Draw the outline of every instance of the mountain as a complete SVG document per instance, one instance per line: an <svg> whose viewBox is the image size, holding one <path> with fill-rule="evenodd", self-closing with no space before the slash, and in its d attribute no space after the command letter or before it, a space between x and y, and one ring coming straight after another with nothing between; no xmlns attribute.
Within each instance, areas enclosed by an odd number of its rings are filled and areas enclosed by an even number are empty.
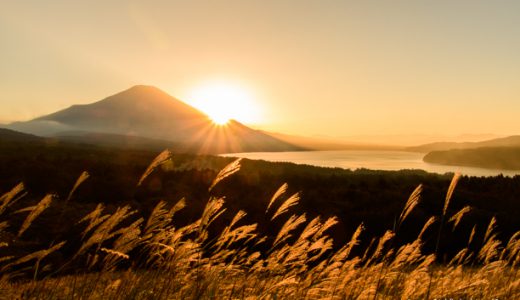
<svg viewBox="0 0 520 300"><path fill-rule="evenodd" d="M465 142L461 143L443 142L431 143L418 146L410 147L406 148L407 151L427 153L433 151L441 151L457 149L469 149L487 147L520 147L520 135L511 136L502 138L498 138L479 142Z"/></svg>
<svg viewBox="0 0 520 300"><path fill-rule="evenodd" d="M516 170L520 170L520 147L482 147L484 148L461 149L457 149L442 151L434 151L427 154L423 159L425 162L448 165L466 166L475 167L497 169Z"/></svg>
<svg viewBox="0 0 520 300"><path fill-rule="evenodd" d="M236 121L232 121L224 126L215 125L205 114L153 86L138 85L94 103L83 105L75 105L63 110L25 122L9 123L8 128L27 133L45 136L56 136L79 137L85 140L93 141L102 139L106 141L110 139L107 135L126 136L136 138L145 138L170 142L190 152L205 153L218 153L264 151L289 151L302 150L302 148L280 140L265 133L250 128Z"/></svg>

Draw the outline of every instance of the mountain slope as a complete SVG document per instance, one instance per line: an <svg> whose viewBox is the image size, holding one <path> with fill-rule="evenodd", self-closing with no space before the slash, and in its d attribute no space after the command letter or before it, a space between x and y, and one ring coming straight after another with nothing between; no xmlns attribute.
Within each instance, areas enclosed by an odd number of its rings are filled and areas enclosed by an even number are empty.
<svg viewBox="0 0 520 300"><path fill-rule="evenodd" d="M74 106L27 122L10 123L9 128L33 134L48 136L77 136L97 134L110 134L132 136L169 141L180 145L189 152L210 153L259 151L283 151L300 150L300 148L234 121L225 126L217 126L203 113L175 98L155 87L139 85L91 104Z"/></svg>
<svg viewBox="0 0 520 300"><path fill-rule="evenodd" d="M156 138L181 139L192 134L191 132L211 122L204 114L158 89L150 86L135 86L129 89L94 103L85 105L75 105L55 113L37 118L29 122L15 123L10 126L24 131L31 131L30 125L35 125L40 128L34 130L34 134L55 135L64 132L82 131L132 135Z"/></svg>

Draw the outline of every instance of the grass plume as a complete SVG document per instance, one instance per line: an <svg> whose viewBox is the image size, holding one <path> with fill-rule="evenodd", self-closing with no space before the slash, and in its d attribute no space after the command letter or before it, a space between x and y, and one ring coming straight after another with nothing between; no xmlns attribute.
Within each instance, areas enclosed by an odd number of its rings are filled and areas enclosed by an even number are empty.
<svg viewBox="0 0 520 300"><path fill-rule="evenodd" d="M211 184L208 190L209 191L211 191L219 182L228 177L239 171L241 166L240 167L241 158L239 158L229 164L220 171L215 178Z"/></svg>

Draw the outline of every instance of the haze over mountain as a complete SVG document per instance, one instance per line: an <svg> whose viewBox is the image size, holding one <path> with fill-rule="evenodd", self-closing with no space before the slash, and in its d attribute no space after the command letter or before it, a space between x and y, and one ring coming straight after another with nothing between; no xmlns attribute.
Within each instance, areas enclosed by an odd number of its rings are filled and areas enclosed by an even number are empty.
<svg viewBox="0 0 520 300"><path fill-rule="evenodd" d="M208 116L183 102L152 86L138 85L97 102L85 105L75 105L63 110L25 122L16 122L5 126L11 129L26 133L44 136L63 136L81 138L85 140L110 140L110 137L103 134L138 137L167 141L180 145L185 150L190 152L207 153L241 152L254 151L288 151L301 150L301 148L268 135L260 131L254 130L236 121L231 121L224 126L219 126L213 123Z"/></svg>
<svg viewBox="0 0 520 300"><path fill-rule="evenodd" d="M426 153L433 151L441 151L459 149L468 149L488 147L520 147L520 136L517 135L507 137L492 139L479 142L463 142L459 143L447 142L440 142L432 143L411 147L406 148L407 151L421 152Z"/></svg>
<svg viewBox="0 0 520 300"><path fill-rule="evenodd" d="M328 137L312 137L292 135L272 132L264 132L267 134L274 137L289 143L309 149L320 151L352 150L403 150L404 147L400 146L386 144L382 143L360 142L343 139Z"/></svg>

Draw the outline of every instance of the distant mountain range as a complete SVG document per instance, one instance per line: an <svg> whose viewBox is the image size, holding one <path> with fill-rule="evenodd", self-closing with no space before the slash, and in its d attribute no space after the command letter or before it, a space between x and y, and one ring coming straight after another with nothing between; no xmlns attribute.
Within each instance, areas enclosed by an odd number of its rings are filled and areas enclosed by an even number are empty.
<svg viewBox="0 0 520 300"><path fill-rule="evenodd" d="M502 138L498 138L479 142L464 142L460 143L446 142L439 142L426 144L418 146L404 148L406 149L404 150L416 152L426 153L434 151L442 151L460 149L470 149L488 147L520 147L520 135L516 135Z"/></svg>
<svg viewBox="0 0 520 300"><path fill-rule="evenodd" d="M124 145L161 147L166 146L175 147L181 151L199 153L219 153L265 151L295 151L304 149L260 131L252 129L236 121L230 121L226 126L219 126L215 124L203 113L183 102L152 86L139 85L94 103L85 105L75 105L63 110L25 122L17 122L6 125L6 128L25 133L48 137L55 137L72 141L108 145Z"/></svg>
<svg viewBox="0 0 520 300"><path fill-rule="evenodd" d="M405 148L408 151L427 153L423 159L425 162L445 165L452 165L484 168L514 170L520 170L520 136L516 135L503 138L492 139L479 142L467 142L459 143L443 142L433 143L412 147Z"/></svg>

